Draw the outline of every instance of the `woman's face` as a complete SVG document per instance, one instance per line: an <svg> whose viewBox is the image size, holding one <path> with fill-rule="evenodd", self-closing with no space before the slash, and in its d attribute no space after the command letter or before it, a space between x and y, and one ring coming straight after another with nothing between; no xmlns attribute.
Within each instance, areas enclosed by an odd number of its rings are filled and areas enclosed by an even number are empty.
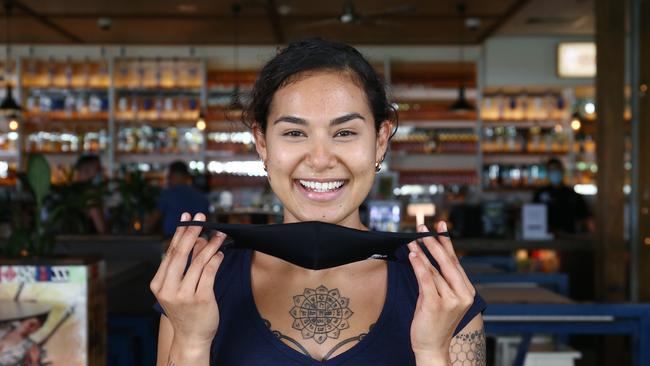
<svg viewBox="0 0 650 366"><path fill-rule="evenodd" d="M256 149L266 163L270 185L284 205L285 222L308 221L312 220L328 222L355 228L362 228L357 210L371 188L375 173L375 165L385 154L391 129L390 122L383 122L378 134L365 93L346 73L324 71L302 75L294 82L276 91L269 110L266 133L255 128Z"/></svg>

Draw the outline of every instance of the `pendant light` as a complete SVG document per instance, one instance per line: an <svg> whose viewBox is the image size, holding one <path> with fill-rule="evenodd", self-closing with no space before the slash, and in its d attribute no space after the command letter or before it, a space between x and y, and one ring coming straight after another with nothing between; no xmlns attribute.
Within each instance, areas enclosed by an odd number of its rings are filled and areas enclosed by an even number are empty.
<svg viewBox="0 0 650 366"><path fill-rule="evenodd" d="M10 79L9 71L11 58L10 55L11 48L10 46L11 42L10 35L10 19L13 6L13 0L5 0L4 5L6 17L6 50L5 73L5 79L6 93L4 98L0 104L0 110L3 114L14 117L21 112L22 108L13 97L13 91Z"/></svg>
<svg viewBox="0 0 650 366"><path fill-rule="evenodd" d="M461 76L461 81L458 90L458 96L455 102L451 105L450 109L455 112L460 113L466 112L470 112L474 110L474 106L470 104L466 98L465 91L465 78L463 72L464 50L464 39L465 17L465 12L466 8L464 3L461 2L457 4L457 10L459 17L461 21L461 26L459 34L460 38L459 56L459 69Z"/></svg>
<svg viewBox="0 0 650 366"><path fill-rule="evenodd" d="M231 98L229 109L232 111L238 111L243 109L243 105L240 98L240 90L238 70L239 70L239 16L242 9L241 4L237 2L232 4L231 10L233 14L234 20L234 29L233 34L234 38L233 45L233 57L234 79L235 83Z"/></svg>

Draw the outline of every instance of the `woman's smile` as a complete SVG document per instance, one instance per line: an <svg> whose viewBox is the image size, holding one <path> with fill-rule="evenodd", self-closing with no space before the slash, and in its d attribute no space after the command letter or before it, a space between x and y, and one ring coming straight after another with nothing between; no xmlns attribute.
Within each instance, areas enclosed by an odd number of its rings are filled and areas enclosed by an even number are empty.
<svg viewBox="0 0 650 366"><path fill-rule="evenodd" d="M336 200L343 196L345 187L348 181L344 179L321 179L317 180L311 179L294 179L294 186L297 186L298 191L307 199L320 202L327 202Z"/></svg>

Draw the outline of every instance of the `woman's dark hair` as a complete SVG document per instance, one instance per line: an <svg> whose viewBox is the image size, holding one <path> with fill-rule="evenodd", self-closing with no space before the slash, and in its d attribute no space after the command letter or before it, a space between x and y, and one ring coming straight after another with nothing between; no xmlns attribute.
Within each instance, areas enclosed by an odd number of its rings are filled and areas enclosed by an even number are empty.
<svg viewBox="0 0 650 366"><path fill-rule="evenodd" d="M266 124L271 102L276 91L297 79L301 73L312 71L337 71L349 74L353 81L359 85L364 90L375 121L376 130L379 131L382 122L388 120L393 122L396 128L398 123L396 110L387 99L384 82L361 53L351 46L343 43L328 41L318 38L312 38L293 42L289 44L264 65L256 81L252 91L250 101L244 111L243 116L243 122L250 128L257 124L261 128L262 132L266 132Z"/></svg>

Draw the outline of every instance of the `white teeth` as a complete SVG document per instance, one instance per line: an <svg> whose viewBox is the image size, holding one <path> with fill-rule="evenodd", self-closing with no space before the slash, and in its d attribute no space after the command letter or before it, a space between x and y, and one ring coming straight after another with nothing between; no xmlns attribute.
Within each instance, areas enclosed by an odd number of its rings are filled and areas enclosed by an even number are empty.
<svg viewBox="0 0 650 366"><path fill-rule="evenodd" d="M299 180L300 184L307 188L318 192L322 192L331 191L340 188L344 183L344 181L328 182L320 182L303 180Z"/></svg>

